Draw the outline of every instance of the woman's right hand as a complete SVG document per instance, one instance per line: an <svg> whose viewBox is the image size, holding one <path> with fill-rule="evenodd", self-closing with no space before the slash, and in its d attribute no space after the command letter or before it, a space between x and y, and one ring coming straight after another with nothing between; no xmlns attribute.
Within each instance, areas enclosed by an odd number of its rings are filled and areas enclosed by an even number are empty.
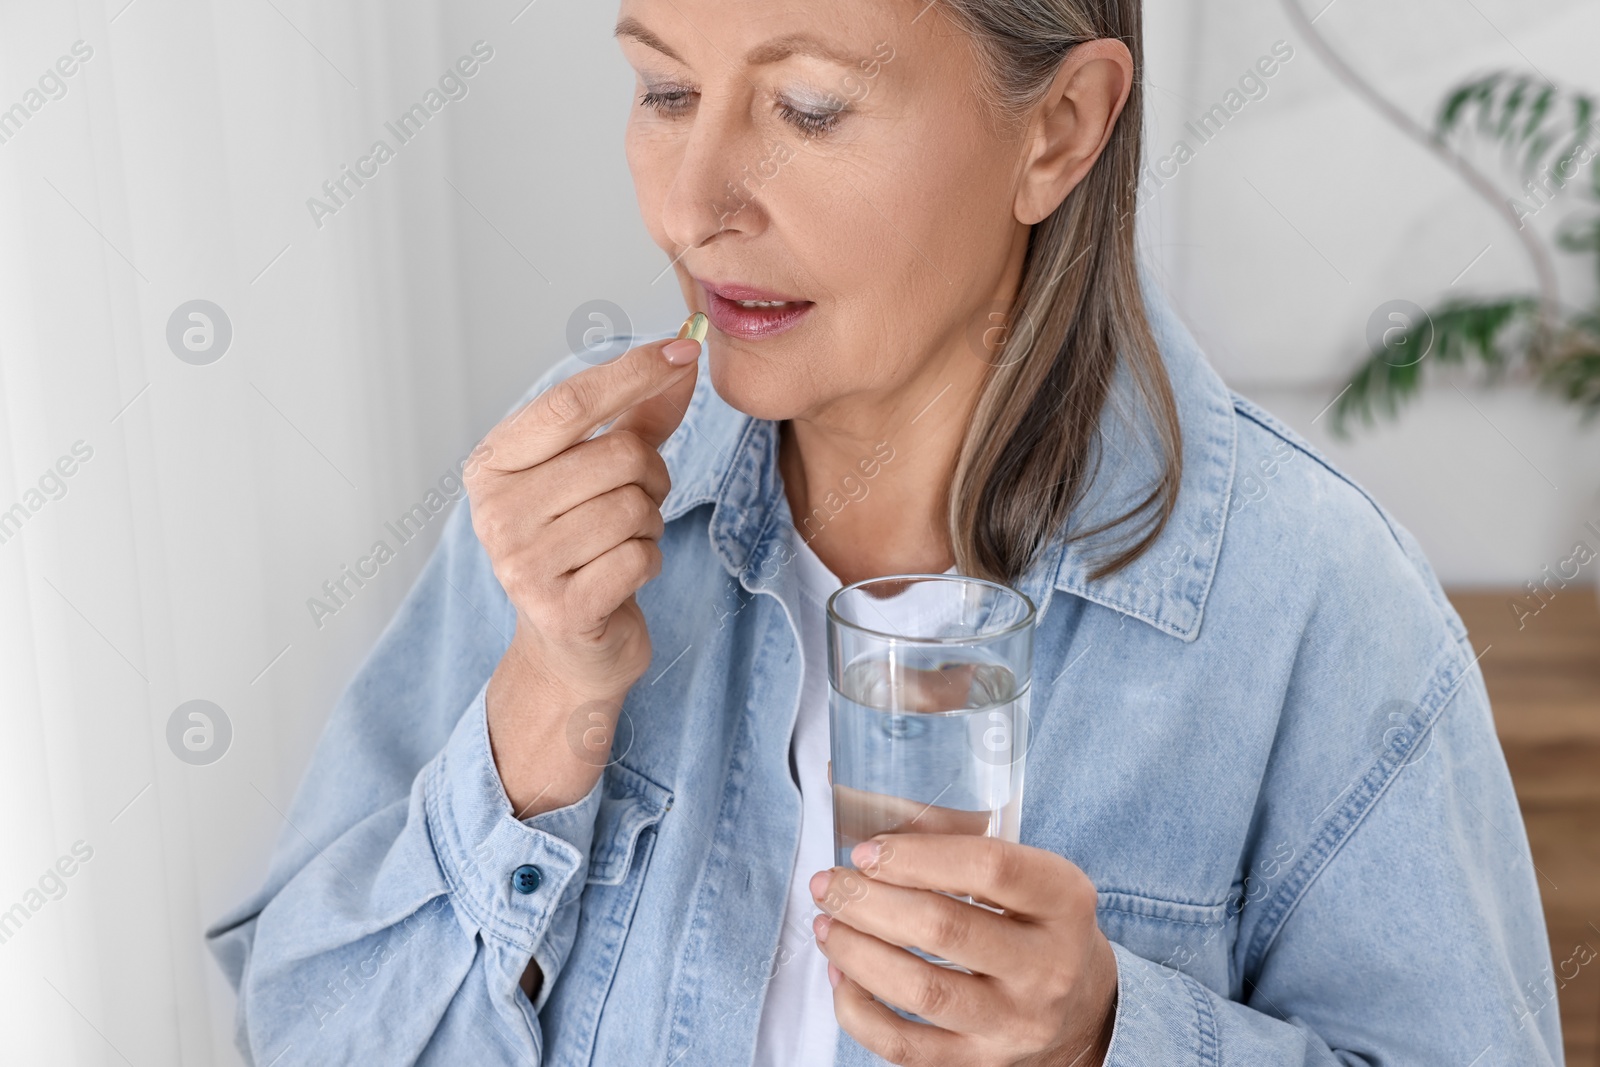
<svg viewBox="0 0 1600 1067"><path fill-rule="evenodd" d="M486 697L490 737L498 772L518 819L574 803L586 795L604 768L623 698L651 661L651 646L645 620L633 594L661 570L662 505L671 485L667 468L657 449L679 425L695 385L700 342L683 339L649 343L558 382L498 424L481 442L465 479L475 531L517 615L514 638L490 680ZM590 436L609 421L612 428L595 438Z"/></svg>

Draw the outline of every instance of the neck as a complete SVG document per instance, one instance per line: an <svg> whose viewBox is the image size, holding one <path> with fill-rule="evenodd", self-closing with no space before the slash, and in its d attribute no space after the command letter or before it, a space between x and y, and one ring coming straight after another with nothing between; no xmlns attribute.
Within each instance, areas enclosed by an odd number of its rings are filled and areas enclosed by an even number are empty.
<svg viewBox="0 0 1600 1067"><path fill-rule="evenodd" d="M779 469L795 526L822 562L844 583L897 573L943 573L956 563L948 525L948 503L956 463L997 342L995 325L1003 320L991 310L1011 307L1020 290L1031 228L1017 223L987 306L981 304L971 322L957 319L908 376L884 381L874 390L851 394L780 424ZM974 350L974 330L989 354L982 359Z"/></svg>
<svg viewBox="0 0 1600 1067"><path fill-rule="evenodd" d="M846 397L819 414L784 421L779 428L779 468L795 527L824 564L844 583L895 573L946 571L955 563L947 522L949 492L961 444L987 367L958 339L939 357L925 362L920 374L877 395Z"/></svg>

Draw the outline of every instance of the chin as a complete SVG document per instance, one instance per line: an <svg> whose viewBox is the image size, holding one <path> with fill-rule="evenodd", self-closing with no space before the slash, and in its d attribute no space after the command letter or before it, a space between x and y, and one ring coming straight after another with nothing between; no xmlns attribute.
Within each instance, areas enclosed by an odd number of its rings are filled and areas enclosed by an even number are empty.
<svg viewBox="0 0 1600 1067"><path fill-rule="evenodd" d="M777 421L788 419L803 413L810 406L813 398L800 396L793 376L781 372L764 359L745 350L729 352L723 345L713 345L708 356L711 384L719 396L732 407L752 417Z"/></svg>

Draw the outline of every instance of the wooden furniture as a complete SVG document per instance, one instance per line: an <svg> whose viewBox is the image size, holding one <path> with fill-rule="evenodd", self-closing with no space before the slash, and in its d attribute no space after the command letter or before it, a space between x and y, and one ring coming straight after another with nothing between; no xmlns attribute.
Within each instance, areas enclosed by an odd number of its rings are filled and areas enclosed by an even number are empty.
<svg viewBox="0 0 1600 1067"><path fill-rule="evenodd" d="M1505 754L1525 819L1549 930L1568 1067L1600 1067L1600 606L1588 574L1556 593L1537 614L1518 618L1511 602L1529 603L1520 590L1455 590L1449 595L1466 624L1481 665Z"/></svg>

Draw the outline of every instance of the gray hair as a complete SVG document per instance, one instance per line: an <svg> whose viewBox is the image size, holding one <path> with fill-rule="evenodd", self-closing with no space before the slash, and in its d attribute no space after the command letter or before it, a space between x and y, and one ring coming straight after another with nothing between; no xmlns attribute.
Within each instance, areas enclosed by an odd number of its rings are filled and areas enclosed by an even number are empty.
<svg viewBox="0 0 1600 1067"><path fill-rule="evenodd" d="M1101 157L1052 214L1032 228L1019 292L1007 318L1008 329L981 392L957 461L947 512L959 572L1013 582L1058 533L1077 540L1115 529L1121 548L1095 566L1094 577L1102 577L1130 565L1157 540L1176 504L1183 460L1177 410L1160 352L1147 320L1138 278L1133 225L1141 160L1142 80L1141 6L1138 0L941 0L940 11L973 37L983 73L981 97L1004 123L1020 122L1049 86L1067 52L1084 41L1108 37L1124 42L1134 59L1135 80L1129 97ZM1131 510L1092 528L1066 530L1069 513L1090 488L1099 454L1093 447L1118 360L1127 370L1154 429L1163 471Z"/></svg>

